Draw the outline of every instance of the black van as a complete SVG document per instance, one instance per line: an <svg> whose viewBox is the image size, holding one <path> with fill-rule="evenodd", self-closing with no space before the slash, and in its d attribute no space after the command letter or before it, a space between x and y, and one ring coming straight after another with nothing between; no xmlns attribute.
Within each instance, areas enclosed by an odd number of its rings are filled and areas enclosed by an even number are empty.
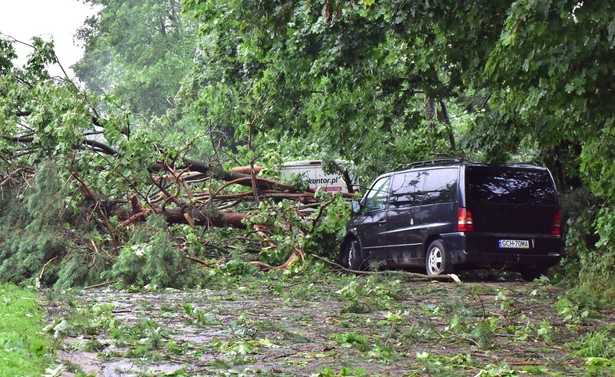
<svg viewBox="0 0 615 377"><path fill-rule="evenodd" d="M559 205L554 181L548 169L531 164L478 164L455 159L414 163L410 168L384 174L377 178L360 202L353 202L353 213L347 227L347 234L341 246L340 261L343 266L356 270L378 267L424 267L429 275L448 274L456 269L495 268L520 272L525 280L533 280L559 261L562 247Z"/></svg>

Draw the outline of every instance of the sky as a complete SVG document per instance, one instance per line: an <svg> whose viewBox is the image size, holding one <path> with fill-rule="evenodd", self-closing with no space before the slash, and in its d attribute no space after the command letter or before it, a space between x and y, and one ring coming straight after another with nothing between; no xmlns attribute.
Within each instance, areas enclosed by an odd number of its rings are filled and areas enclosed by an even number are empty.
<svg viewBox="0 0 615 377"><path fill-rule="evenodd" d="M55 46L56 53L62 66L72 75L72 71L68 71L69 67L82 57L82 49L75 44L74 35L77 30L84 22L87 17L96 13L89 5L83 4L82 0L0 0L0 33L26 43L30 43L32 36L38 36L47 41L53 39ZM31 49L18 43L14 45L19 56L18 64L24 64ZM51 67L49 72L53 75L61 75L59 67Z"/></svg>

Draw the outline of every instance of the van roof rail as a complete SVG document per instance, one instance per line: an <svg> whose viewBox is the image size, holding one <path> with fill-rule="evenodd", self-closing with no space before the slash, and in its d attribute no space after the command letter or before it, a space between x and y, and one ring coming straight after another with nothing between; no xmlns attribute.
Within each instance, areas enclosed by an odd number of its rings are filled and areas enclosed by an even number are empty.
<svg viewBox="0 0 615 377"><path fill-rule="evenodd" d="M458 163L465 162L465 160L461 158L447 157L443 157L441 158L437 158L433 159L414 162L407 165L402 166L402 168L410 168L423 166L444 165L442 164Z"/></svg>
<svg viewBox="0 0 615 377"><path fill-rule="evenodd" d="M540 166L540 165L535 162L511 162L506 164L506 165L511 166L535 166L533 167Z"/></svg>

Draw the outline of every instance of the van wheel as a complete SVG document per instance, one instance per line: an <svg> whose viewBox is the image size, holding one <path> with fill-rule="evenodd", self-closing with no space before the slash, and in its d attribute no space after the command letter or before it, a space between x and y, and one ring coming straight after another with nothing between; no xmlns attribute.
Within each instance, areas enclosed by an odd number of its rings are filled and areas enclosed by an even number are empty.
<svg viewBox="0 0 615 377"><path fill-rule="evenodd" d="M426 269L427 275L437 275L448 274L452 272L452 264L449 255L446 251L441 240L434 240L430 245L427 251L425 261L426 265Z"/></svg>
<svg viewBox="0 0 615 377"><path fill-rule="evenodd" d="M356 239L349 239L344 242L341 248L340 253L340 264L344 267L353 270L363 270L363 256L360 244Z"/></svg>
<svg viewBox="0 0 615 377"><path fill-rule="evenodd" d="M532 281L538 278L542 275L545 275L547 271L543 268L527 268L520 271L523 280L531 282Z"/></svg>

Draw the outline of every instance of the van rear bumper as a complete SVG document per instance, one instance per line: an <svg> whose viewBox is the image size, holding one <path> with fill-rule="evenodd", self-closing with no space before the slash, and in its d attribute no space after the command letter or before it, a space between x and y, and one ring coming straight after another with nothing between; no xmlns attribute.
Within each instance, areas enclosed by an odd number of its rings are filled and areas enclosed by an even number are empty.
<svg viewBox="0 0 615 377"><path fill-rule="evenodd" d="M489 268L496 268L512 270L518 270L528 268L546 268L556 265L561 259L562 241L559 236L522 234L497 234L465 233L461 232L442 235L445 247L450 254L453 265L458 267ZM499 240L529 240L529 249L499 248Z"/></svg>

